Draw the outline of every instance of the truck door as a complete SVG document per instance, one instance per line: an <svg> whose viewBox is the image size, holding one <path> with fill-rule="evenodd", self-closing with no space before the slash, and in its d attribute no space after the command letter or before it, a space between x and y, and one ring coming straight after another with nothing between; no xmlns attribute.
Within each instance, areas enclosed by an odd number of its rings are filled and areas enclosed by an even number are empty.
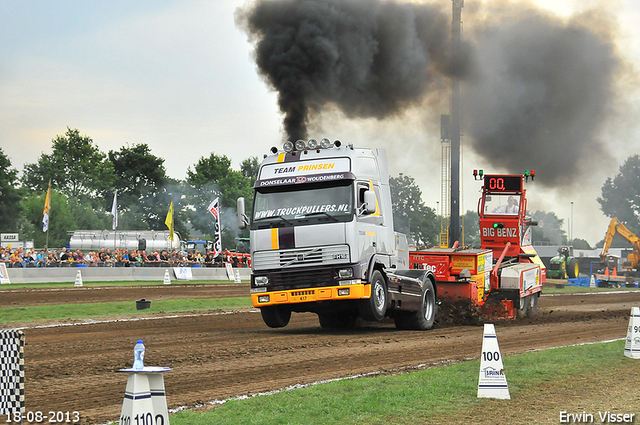
<svg viewBox="0 0 640 425"><path fill-rule="evenodd" d="M359 241L359 252L360 258L368 260L375 254L381 251L380 237L384 236L378 232L380 226L383 222L383 218L379 206L379 190L370 182L357 182L357 205L359 213L357 219L358 223ZM364 200L364 193L368 190L374 190L376 197L376 211L371 214L365 214L361 213Z"/></svg>

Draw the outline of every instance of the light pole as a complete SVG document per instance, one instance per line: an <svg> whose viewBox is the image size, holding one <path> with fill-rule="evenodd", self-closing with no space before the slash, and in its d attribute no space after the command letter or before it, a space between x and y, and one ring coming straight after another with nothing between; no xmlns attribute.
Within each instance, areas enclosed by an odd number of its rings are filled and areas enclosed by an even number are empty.
<svg viewBox="0 0 640 425"><path fill-rule="evenodd" d="M570 245L574 244L573 243L573 209L574 203L572 200L571 205L571 209L570 228Z"/></svg>

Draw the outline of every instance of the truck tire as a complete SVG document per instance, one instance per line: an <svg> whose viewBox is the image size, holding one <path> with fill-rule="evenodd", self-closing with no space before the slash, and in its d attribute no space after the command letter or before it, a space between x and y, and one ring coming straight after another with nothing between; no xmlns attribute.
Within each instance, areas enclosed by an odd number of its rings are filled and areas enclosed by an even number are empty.
<svg viewBox="0 0 640 425"><path fill-rule="evenodd" d="M573 258L572 258L569 263L567 268L567 272L568 278L577 278L579 274L579 267L577 259Z"/></svg>
<svg viewBox="0 0 640 425"><path fill-rule="evenodd" d="M324 329L345 329L354 328L356 325L358 317L356 312L352 311L338 311L340 312L326 313L318 313L319 322L321 327Z"/></svg>
<svg viewBox="0 0 640 425"><path fill-rule="evenodd" d="M289 323L291 315L291 310L284 308L280 306L269 306L268 307L264 307L260 308L262 316L264 323L271 328L276 328L285 327Z"/></svg>
<svg viewBox="0 0 640 425"><path fill-rule="evenodd" d="M358 304L358 308L360 315L364 320L371 321L381 321L385 316L387 308L387 290L384 278L381 272L375 269L372 274L370 282L371 286L371 295L369 299L361 300Z"/></svg>
<svg viewBox="0 0 640 425"><path fill-rule="evenodd" d="M534 317L537 311L538 297L539 299L539 293L536 293L529 296L528 295L529 300L528 307L526 314L527 317L530 318Z"/></svg>
<svg viewBox="0 0 640 425"><path fill-rule="evenodd" d="M430 330L433 326L437 311L437 307L434 288L431 280L427 278L423 287L421 310L413 312L397 312L394 318L396 328L406 330Z"/></svg>
<svg viewBox="0 0 640 425"><path fill-rule="evenodd" d="M529 295L519 300L520 305L517 312L517 316L520 320L526 317L529 310L531 295Z"/></svg>

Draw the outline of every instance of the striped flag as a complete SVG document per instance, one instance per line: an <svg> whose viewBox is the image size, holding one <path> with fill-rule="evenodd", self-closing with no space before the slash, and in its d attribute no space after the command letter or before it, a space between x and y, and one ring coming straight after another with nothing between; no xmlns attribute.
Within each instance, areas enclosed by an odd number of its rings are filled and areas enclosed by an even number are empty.
<svg viewBox="0 0 640 425"><path fill-rule="evenodd" d="M50 179L49 183L45 201L44 209L43 214L43 232L47 232L48 231L49 223L49 214L51 207L50 193L51 187L51 181Z"/></svg>

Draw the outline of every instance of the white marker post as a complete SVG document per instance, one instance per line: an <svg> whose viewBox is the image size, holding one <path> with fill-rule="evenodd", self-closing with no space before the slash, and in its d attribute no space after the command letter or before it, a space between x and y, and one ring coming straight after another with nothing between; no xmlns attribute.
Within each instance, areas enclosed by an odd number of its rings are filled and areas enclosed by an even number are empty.
<svg viewBox="0 0 640 425"><path fill-rule="evenodd" d="M485 324L483 338L479 378L477 398L484 398L510 399L509 391L501 355L494 324Z"/></svg>
<svg viewBox="0 0 640 425"><path fill-rule="evenodd" d="M170 276L169 271L168 269L165 269L164 280L163 279L163 284L171 284L171 280Z"/></svg>
<svg viewBox="0 0 640 425"><path fill-rule="evenodd" d="M225 263L225 265L227 273L228 278L230 281L234 281L235 280L233 268L231 264L229 263Z"/></svg>
<svg viewBox="0 0 640 425"><path fill-rule="evenodd" d="M169 420L163 376L162 373L172 370L167 367L145 367L140 370L136 370L131 368L118 370L118 372L124 372L129 374L123 403L121 413L119 419L119 425L151 424L152 425L169 425Z"/></svg>
<svg viewBox="0 0 640 425"><path fill-rule="evenodd" d="M75 280L74 287L83 287L83 282L81 272L80 270L77 270L76 278Z"/></svg>
<svg viewBox="0 0 640 425"><path fill-rule="evenodd" d="M635 359L640 359L640 307L632 307L628 330L625 346L624 352L625 356Z"/></svg>

